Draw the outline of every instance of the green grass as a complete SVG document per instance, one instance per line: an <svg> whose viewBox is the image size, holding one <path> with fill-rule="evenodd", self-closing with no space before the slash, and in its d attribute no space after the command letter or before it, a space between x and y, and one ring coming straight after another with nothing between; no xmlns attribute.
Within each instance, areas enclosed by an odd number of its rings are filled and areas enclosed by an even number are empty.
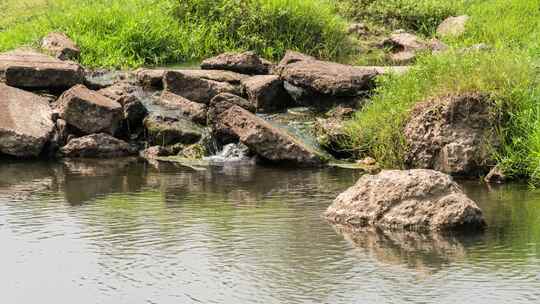
<svg viewBox="0 0 540 304"><path fill-rule="evenodd" d="M403 160L406 146L401 133L411 110L419 102L432 99L442 95L464 92L480 92L489 94L496 102L496 110L504 122L495 127L501 143L500 148L494 151L494 157L509 176L517 177L525 176L536 182L540 179L540 90L538 74L540 20L540 2L533 0L493 0L470 3L465 12L473 18L467 27L467 34L460 38L446 40L454 49L443 55L425 55L421 57L411 72L401 77L391 76L381 79L372 101L350 121L347 127L350 138L344 145L345 148L355 151L358 157L366 155L374 156L386 167L403 167ZM493 47L491 52L463 52L458 49L476 43L485 43Z"/></svg>
<svg viewBox="0 0 540 304"><path fill-rule="evenodd" d="M143 65L165 65L197 60L226 51L253 50L270 59L279 59L287 49L299 50L322 58L337 59L347 56L350 46L345 32L346 22L336 15L333 4L326 0L120 0L27 0L17 1L9 0L0 6L2 10L0 25L0 52L25 45L37 46L42 37L52 31L61 31L66 33L80 45L82 52L82 64L93 67L135 67ZM25 5L33 8L25 10Z"/></svg>

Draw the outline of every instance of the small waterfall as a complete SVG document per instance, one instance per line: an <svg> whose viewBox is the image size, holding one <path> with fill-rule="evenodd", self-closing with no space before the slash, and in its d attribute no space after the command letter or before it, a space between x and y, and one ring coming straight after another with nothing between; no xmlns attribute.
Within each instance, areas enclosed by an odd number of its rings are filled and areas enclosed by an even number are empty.
<svg viewBox="0 0 540 304"><path fill-rule="evenodd" d="M238 162L248 162L252 160L252 158L248 156L250 150L245 145L238 143L231 143L233 144L228 144L223 147L223 149L214 155L203 158L212 163Z"/></svg>

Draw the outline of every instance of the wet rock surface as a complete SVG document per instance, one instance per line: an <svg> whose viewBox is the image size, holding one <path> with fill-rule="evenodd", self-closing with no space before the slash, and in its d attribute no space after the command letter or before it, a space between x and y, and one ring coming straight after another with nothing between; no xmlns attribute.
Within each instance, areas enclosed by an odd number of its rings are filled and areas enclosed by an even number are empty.
<svg viewBox="0 0 540 304"><path fill-rule="evenodd" d="M75 127L83 133L88 134L103 132L110 134L114 134L119 126L123 116L122 106L113 100L102 95L94 91L88 89L82 85L77 85L62 94L58 101L58 106L60 113L60 117L69 124Z"/></svg>
<svg viewBox="0 0 540 304"><path fill-rule="evenodd" d="M128 143L119 139L115 138L108 134L102 133L98 133L77 138L70 140L69 143L60 149L60 155L66 157L98 158L121 157L136 154L136 149L132 148Z"/></svg>
<svg viewBox="0 0 540 304"><path fill-rule="evenodd" d="M68 88L74 85L83 83L84 79L84 72L81 66L74 62L68 61L64 61L30 50L20 49L0 54L0 79L3 79L8 85L19 88L40 89L46 88L49 89L63 89Z"/></svg>
<svg viewBox="0 0 540 304"><path fill-rule="evenodd" d="M473 176L487 172L489 165L493 162L491 158L490 149L497 146L494 128L496 121L491 111L492 103L486 95L473 93L453 96L448 96L418 104L413 111L410 119L404 129L404 136L408 145L405 162L409 168L421 168L438 170L449 174Z"/></svg>
<svg viewBox="0 0 540 304"><path fill-rule="evenodd" d="M249 147L251 151L266 160L274 162L311 166L324 164L327 160L323 154L281 129L272 125L263 119L238 106L233 106L219 116L218 119L217 129L225 133L236 135L242 143Z"/></svg>
<svg viewBox="0 0 540 304"><path fill-rule="evenodd" d="M166 146L179 143L184 144L192 144L197 142L201 139L203 132L202 128L198 126L185 117L169 113L152 113L146 117L144 121L144 125L147 131L147 138L148 142L154 145Z"/></svg>
<svg viewBox="0 0 540 304"><path fill-rule="evenodd" d="M388 229L401 229L415 231L430 231L478 230L484 228L485 222L481 211L474 201L467 197L451 177L443 173L431 170L418 169L409 171L391 170L385 170L376 175L366 175L360 178L356 184L338 196L331 206L327 209L325 216L330 222L346 226L357 227L373 226Z"/></svg>
<svg viewBox="0 0 540 304"><path fill-rule="evenodd" d="M271 68L267 61L264 61L253 52L234 53L230 52L218 55L218 56L207 59L202 62L201 67L204 70L226 70L244 74L265 75L269 73Z"/></svg>
<svg viewBox="0 0 540 304"><path fill-rule="evenodd" d="M31 93L5 85L0 82L0 153L6 154L19 157L34 157L40 154L45 144L49 139L52 133L54 125L51 119L52 112L47 99Z"/></svg>

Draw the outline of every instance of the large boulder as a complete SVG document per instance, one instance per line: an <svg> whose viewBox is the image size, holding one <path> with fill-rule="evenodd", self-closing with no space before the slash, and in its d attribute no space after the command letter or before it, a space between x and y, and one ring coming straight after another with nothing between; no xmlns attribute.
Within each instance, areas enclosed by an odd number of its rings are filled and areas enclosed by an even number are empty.
<svg viewBox="0 0 540 304"><path fill-rule="evenodd" d="M248 98L255 107L257 112L263 113L281 111L294 104L294 102L283 86L283 82L277 75L258 75L243 80L242 83L243 88Z"/></svg>
<svg viewBox="0 0 540 304"><path fill-rule="evenodd" d="M418 104L413 110L410 119L406 125L403 133L407 143L408 148L405 159L406 165L410 168L420 168L437 170L454 175L466 175L470 176L479 175L487 172L492 164L491 148L498 146L494 127L496 123L492 110L493 105L488 96L477 94L463 94L446 96Z"/></svg>
<svg viewBox="0 0 540 304"><path fill-rule="evenodd" d="M316 166L325 163L327 160L325 156L313 147L306 144L290 134L279 128L272 125L263 119L238 106L233 106L218 116L217 129L225 133L236 135L242 143L249 147L249 149L264 159L274 162L286 164L294 164L304 166Z"/></svg>
<svg viewBox="0 0 540 304"><path fill-rule="evenodd" d="M440 37L455 37L460 36L465 33L466 29L466 25L470 17L466 15L454 17L449 17L440 24L437 29L437 35Z"/></svg>
<svg viewBox="0 0 540 304"><path fill-rule="evenodd" d="M234 77L236 73L223 71L207 71L179 70L177 71L170 71L166 72L163 78L165 91L166 90L186 98L192 101L201 103L208 104L212 98L221 93L230 93L240 95L241 93L241 88L239 85L240 80L245 77Z"/></svg>
<svg viewBox="0 0 540 304"><path fill-rule="evenodd" d="M8 85L19 88L40 89L61 89L68 88L74 85L83 83L84 79L84 70L79 64L69 61L63 61L37 52L32 50L17 50L0 54L0 80L4 80Z"/></svg>
<svg viewBox="0 0 540 304"><path fill-rule="evenodd" d="M451 177L443 173L431 170L418 169L409 171L391 170L385 170L376 175L366 175L360 178L356 184L338 196L330 207L326 210L325 216L330 222L346 226L357 227L374 226L386 229L401 229L419 231L431 230L436 231L471 230L481 229L486 225L482 212L475 202L466 196L458 185Z"/></svg>
<svg viewBox="0 0 540 304"><path fill-rule="evenodd" d="M22 157L31 157L38 156L41 152L45 144L49 139L55 126L51 120L52 112L47 99L31 93L8 86L4 84L0 83L0 153L8 154L13 156Z"/></svg>
<svg viewBox="0 0 540 304"><path fill-rule="evenodd" d="M104 133L100 133L98 134L94 134L70 140L69 143L60 149L60 155L66 157L75 157L98 158L121 157L136 154L137 151L131 147L128 143Z"/></svg>
<svg viewBox="0 0 540 304"><path fill-rule="evenodd" d="M144 125L147 131L147 138L150 144L164 146L173 145L178 143L183 144L192 144L197 142L203 137L203 129L192 122L188 119L176 114L164 112L160 113L154 112L144 119Z"/></svg>
<svg viewBox="0 0 540 304"><path fill-rule="evenodd" d="M358 67L323 61L316 60L307 56L292 52L288 52L277 69L280 73L281 78L285 81L286 88L295 99L304 103L310 103L316 101L312 97L322 96L343 97L354 97L362 94L373 87L375 77L379 74L376 69L368 67Z"/></svg>
<svg viewBox="0 0 540 304"><path fill-rule="evenodd" d="M243 98L233 94L227 93L221 93L213 98L209 104L207 118L207 125L211 127L213 136L219 143L224 144L234 143L238 141L238 137L227 128L219 128L219 116L230 108L236 105L254 114L256 110L255 105Z"/></svg>
<svg viewBox="0 0 540 304"><path fill-rule="evenodd" d="M158 103L168 108L175 109L179 111L194 122L205 125L207 121L207 105L191 101L183 97L167 91L164 91L160 97Z"/></svg>
<svg viewBox="0 0 540 304"><path fill-rule="evenodd" d="M227 70L244 74L267 75L271 67L268 63L260 58L253 52L236 53L230 52L228 53L224 53L214 57L204 60L201 64L201 68L205 70Z"/></svg>
<svg viewBox="0 0 540 304"><path fill-rule="evenodd" d="M87 88L82 85L77 85L62 94L58 101L58 106L60 113L60 117L83 133L88 134L103 132L105 133L114 134L119 126L123 116L122 106L113 100Z"/></svg>
<svg viewBox="0 0 540 304"><path fill-rule="evenodd" d="M80 49L68 36L63 33L54 32L49 34L45 37L42 40L41 48L52 55L61 60L77 60L80 55Z"/></svg>

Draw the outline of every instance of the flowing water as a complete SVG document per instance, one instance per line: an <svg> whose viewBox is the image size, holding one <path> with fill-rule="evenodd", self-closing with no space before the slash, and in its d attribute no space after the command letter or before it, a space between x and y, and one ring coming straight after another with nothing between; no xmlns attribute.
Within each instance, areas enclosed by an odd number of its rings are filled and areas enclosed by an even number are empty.
<svg viewBox="0 0 540 304"><path fill-rule="evenodd" d="M291 170L227 163L204 170L181 169L162 164L155 167L130 160L66 161L60 163L14 162L2 160L0 164L0 303L12 304L43 303L108 303L399 303L540 303L540 193L518 184L489 188L473 181L463 185L468 193L484 210L490 228L484 234L465 237L367 231L353 235L339 232L321 218L321 214L337 194L355 182L359 174L343 169Z"/></svg>

